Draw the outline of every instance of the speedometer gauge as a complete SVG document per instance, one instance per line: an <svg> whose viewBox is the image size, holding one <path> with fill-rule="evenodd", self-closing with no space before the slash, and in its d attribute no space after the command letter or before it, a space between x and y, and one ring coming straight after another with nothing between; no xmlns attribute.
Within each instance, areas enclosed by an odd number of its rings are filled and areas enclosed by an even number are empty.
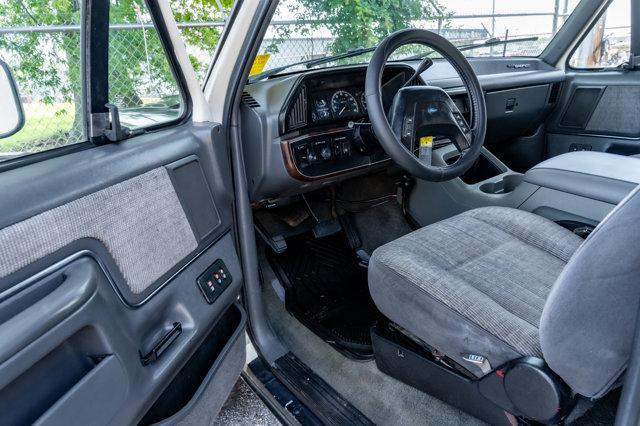
<svg viewBox="0 0 640 426"><path fill-rule="evenodd" d="M355 97L351 94L343 90L339 90L334 93L331 98L331 107L333 112L336 117L339 117L352 114L359 112L359 107Z"/></svg>

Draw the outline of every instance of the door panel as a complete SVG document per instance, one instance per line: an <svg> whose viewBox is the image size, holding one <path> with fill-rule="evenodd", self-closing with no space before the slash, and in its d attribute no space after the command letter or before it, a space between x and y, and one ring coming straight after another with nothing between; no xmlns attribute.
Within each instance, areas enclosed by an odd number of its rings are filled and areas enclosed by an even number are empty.
<svg viewBox="0 0 640 426"><path fill-rule="evenodd" d="M225 139L213 125L183 125L151 133L116 144L95 147L0 173L0 378L0 412L7 413L2 423L81 424L129 424L138 422L161 395L166 416L186 417L208 389L215 389L215 396L208 395L209 415L213 416L234 384L244 363L244 314L237 302L243 279L232 233L233 192ZM214 264L224 266L227 280L215 286L213 303L208 303L196 281ZM184 389L183 375L191 377L192 392L178 399L175 388Z"/></svg>
<svg viewBox="0 0 640 426"><path fill-rule="evenodd" d="M562 93L560 102L549 122L548 129L548 154L552 156L576 150L589 150L628 155L640 153L640 84L638 71L583 71L569 73Z"/></svg>

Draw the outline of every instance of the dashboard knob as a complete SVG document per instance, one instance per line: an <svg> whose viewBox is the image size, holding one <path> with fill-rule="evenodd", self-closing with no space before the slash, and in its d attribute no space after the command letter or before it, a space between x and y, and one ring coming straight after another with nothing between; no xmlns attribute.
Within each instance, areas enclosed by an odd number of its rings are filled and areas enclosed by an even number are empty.
<svg viewBox="0 0 640 426"><path fill-rule="evenodd" d="M317 157L314 151L310 150L309 150L307 154L307 160L311 163L315 162L317 159Z"/></svg>
<svg viewBox="0 0 640 426"><path fill-rule="evenodd" d="M330 159L332 154L331 149L332 148L326 147L322 149L320 154L324 160L328 160Z"/></svg>

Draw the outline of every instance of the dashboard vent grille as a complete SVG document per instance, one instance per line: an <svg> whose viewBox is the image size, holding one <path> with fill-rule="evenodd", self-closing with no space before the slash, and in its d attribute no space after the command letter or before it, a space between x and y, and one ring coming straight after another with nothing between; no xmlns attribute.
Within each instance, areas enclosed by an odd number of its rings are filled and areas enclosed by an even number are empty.
<svg viewBox="0 0 640 426"><path fill-rule="evenodd" d="M261 107L260 106L260 104L247 92L243 92L242 95L242 100L245 104L251 108Z"/></svg>
<svg viewBox="0 0 640 426"><path fill-rule="evenodd" d="M287 122L289 129L295 129L303 126L307 124L307 105L306 88L304 85L299 92L294 102L291 106L287 118Z"/></svg>
<svg viewBox="0 0 640 426"><path fill-rule="evenodd" d="M553 83L551 87L548 102L550 104L555 104L558 100L562 85L560 84L562 83Z"/></svg>

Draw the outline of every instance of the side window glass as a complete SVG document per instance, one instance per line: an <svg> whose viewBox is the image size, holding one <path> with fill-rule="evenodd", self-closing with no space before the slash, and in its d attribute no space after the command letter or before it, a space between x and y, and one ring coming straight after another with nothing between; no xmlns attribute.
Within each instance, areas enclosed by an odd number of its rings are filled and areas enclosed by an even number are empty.
<svg viewBox="0 0 640 426"><path fill-rule="evenodd" d="M573 54L569 63L572 68L583 68L581 69L616 67L628 61L630 56L630 3L637 0L613 0L605 12L588 33Z"/></svg>
<svg viewBox="0 0 640 426"><path fill-rule="evenodd" d="M144 0L111 0L110 15L109 52L109 101L119 107L121 124L132 129L154 126L179 119L184 112L185 102L171 68L159 35Z"/></svg>
<svg viewBox="0 0 640 426"><path fill-rule="evenodd" d="M53 4L47 1L35 0L0 1L0 58L8 64L13 74L20 96L24 113L24 126L12 136L0 139L0 162L15 157L85 141L84 116L81 85L80 2L72 0L58 0Z"/></svg>

